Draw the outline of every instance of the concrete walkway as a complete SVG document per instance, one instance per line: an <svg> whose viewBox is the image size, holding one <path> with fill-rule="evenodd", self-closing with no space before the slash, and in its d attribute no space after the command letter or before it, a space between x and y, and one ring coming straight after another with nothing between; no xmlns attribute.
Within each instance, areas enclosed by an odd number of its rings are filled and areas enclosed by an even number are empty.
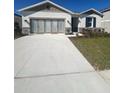
<svg viewBox="0 0 124 93"><path fill-rule="evenodd" d="M23 37L16 40L15 41L15 89L15 93L109 93L109 84L107 84L101 76L97 73L95 71L93 68L81 54L77 49L65 35L61 34L45 34L41 35L36 35Z"/></svg>
<svg viewBox="0 0 124 93"><path fill-rule="evenodd" d="M102 71L99 71L98 73L109 85L110 83L110 70L106 70Z"/></svg>

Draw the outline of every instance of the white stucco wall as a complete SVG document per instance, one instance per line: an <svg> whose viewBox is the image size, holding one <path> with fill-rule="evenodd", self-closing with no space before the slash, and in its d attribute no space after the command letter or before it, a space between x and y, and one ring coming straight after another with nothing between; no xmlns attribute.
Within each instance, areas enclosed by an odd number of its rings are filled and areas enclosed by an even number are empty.
<svg viewBox="0 0 124 93"><path fill-rule="evenodd" d="M79 22L78 27L80 28L84 28L86 24L86 17L96 17L96 27L101 27L101 23L102 17L96 14L91 14L89 15L81 15L79 18Z"/></svg>
<svg viewBox="0 0 124 93"><path fill-rule="evenodd" d="M22 27L30 27L30 25L26 22L24 21L27 20L30 24L30 18L33 18L31 17L36 18L55 18L60 19L58 18L63 19L65 19L65 27L71 27L71 15L67 13L62 13L52 12L42 11L38 11L40 12L35 12L29 15L25 16L22 17Z"/></svg>
<svg viewBox="0 0 124 93"><path fill-rule="evenodd" d="M107 22L101 22L102 29L103 28L106 30L104 31L110 33L110 21L105 21Z"/></svg>
<svg viewBox="0 0 124 93"><path fill-rule="evenodd" d="M110 33L110 11L107 11L102 14L104 15L101 21L101 27L102 27L106 30L104 31Z"/></svg>
<svg viewBox="0 0 124 93"><path fill-rule="evenodd" d="M103 15L104 15L102 20L110 20L110 11L106 11L108 12L104 12Z"/></svg>

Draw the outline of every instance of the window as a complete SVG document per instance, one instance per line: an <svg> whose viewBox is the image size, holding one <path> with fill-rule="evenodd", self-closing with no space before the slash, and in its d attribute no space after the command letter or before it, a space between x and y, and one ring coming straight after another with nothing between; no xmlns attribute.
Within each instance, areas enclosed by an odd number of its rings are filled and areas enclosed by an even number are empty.
<svg viewBox="0 0 124 93"><path fill-rule="evenodd" d="M94 17L86 17L86 27L96 27L96 18Z"/></svg>

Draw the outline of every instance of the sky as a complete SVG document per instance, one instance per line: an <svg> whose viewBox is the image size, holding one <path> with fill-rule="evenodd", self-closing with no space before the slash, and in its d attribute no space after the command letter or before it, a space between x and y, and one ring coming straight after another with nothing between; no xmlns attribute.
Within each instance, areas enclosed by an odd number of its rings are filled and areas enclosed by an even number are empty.
<svg viewBox="0 0 124 93"><path fill-rule="evenodd" d="M55 3L56 3L62 6L63 7L68 9L74 12L81 12L86 10L90 8L94 8L98 10L101 10L105 8L109 8L110 6L110 0L50 0L53 1ZM45 1L43 0L14 0L14 11L17 12L17 10L28 6L34 4L38 3L42 1Z"/></svg>

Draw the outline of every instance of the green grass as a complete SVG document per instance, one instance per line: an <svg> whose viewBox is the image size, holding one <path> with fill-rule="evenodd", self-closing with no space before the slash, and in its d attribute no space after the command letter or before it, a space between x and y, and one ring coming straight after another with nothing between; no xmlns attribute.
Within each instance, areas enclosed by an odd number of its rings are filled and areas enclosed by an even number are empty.
<svg viewBox="0 0 124 93"><path fill-rule="evenodd" d="M86 58L96 70L99 70L110 69L110 38L108 37L104 37L90 38L74 37L70 38L70 39L79 50Z"/></svg>

